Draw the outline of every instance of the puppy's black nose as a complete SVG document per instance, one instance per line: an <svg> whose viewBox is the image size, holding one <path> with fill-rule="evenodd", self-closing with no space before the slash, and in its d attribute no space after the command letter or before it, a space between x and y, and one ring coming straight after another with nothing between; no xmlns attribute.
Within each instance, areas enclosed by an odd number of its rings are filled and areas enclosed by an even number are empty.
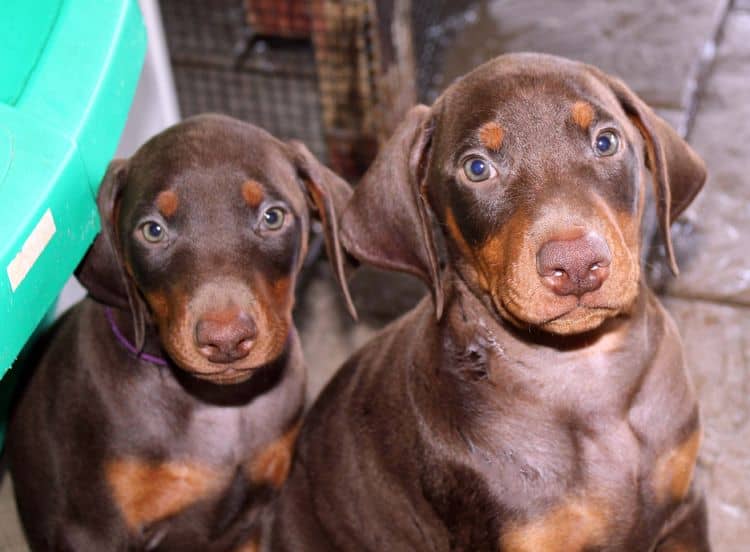
<svg viewBox="0 0 750 552"><path fill-rule="evenodd" d="M611 254L606 242L601 236L592 231L580 237L567 240L552 240L543 244L537 253L537 266L538 272L544 284L556 294L561 296L572 295L581 296L586 293L599 289L609 275L609 269L611 262Z"/></svg>
<svg viewBox="0 0 750 552"><path fill-rule="evenodd" d="M246 357L254 345L257 329L252 317L238 309L234 308L225 310L205 313L196 324L195 333L196 342L200 353L210 361L217 363L230 363Z"/></svg>

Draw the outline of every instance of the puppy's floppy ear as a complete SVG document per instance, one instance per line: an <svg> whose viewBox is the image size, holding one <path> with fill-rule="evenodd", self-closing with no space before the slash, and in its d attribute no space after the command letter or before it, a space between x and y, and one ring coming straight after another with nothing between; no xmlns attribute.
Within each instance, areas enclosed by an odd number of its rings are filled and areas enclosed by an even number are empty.
<svg viewBox="0 0 750 552"><path fill-rule="evenodd" d="M75 271L76 277L94 299L101 303L118 308L129 310L133 317L134 340L136 348L142 349L145 336L145 327L146 307L138 292L132 279L125 271L122 253L117 233L118 202L126 180L127 160L117 159L111 162L101 183L98 194L97 202L101 223L101 231Z"/></svg>
<svg viewBox="0 0 750 552"><path fill-rule="evenodd" d="M605 76L605 80L617 97L624 110L645 139L647 160L654 184L658 218L670 268L675 276L679 273L675 257L671 236L670 225L689 205L704 185L707 174L704 162L679 135L623 82L610 76Z"/></svg>
<svg viewBox="0 0 750 552"><path fill-rule="evenodd" d="M437 318L441 318L443 307L443 293L436 250L427 200L424 194L424 174L426 170L431 139L430 109L422 104L411 109L405 119L382 149L355 189L353 196L341 219L342 244L355 258L381 268L406 272L421 278L432 289Z"/></svg>
<svg viewBox="0 0 750 552"><path fill-rule="evenodd" d="M308 198L323 226L326 248L329 260L333 267L335 276L344 296L347 308L353 318L357 320L357 315L347 283L344 262L344 253L341 247L338 228L339 224L338 220L352 194L349 184L317 160L304 144L293 139L289 144L292 149L299 173L305 186L305 191Z"/></svg>

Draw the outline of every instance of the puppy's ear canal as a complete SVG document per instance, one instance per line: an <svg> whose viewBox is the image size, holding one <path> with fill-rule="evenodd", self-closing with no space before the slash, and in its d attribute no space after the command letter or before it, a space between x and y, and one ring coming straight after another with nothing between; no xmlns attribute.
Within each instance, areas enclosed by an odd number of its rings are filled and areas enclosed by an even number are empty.
<svg viewBox="0 0 750 552"><path fill-rule="evenodd" d="M424 194L424 173L426 169L431 140L430 109L422 104L411 109L403 122L384 146L356 188L353 196L341 219L341 236L344 247L357 259L381 268L406 272L421 278L432 290L437 319L443 315L443 293L436 250L427 200Z"/></svg>
<svg viewBox="0 0 750 552"><path fill-rule="evenodd" d="M647 162L654 182L658 218L670 268L675 276L679 273L672 242L670 227L680 214L687 208L704 185L707 174L704 162L693 150L675 131L620 80L606 75L605 80L617 97L626 113L631 119L642 135L646 143Z"/></svg>
<svg viewBox="0 0 750 552"><path fill-rule="evenodd" d="M100 185L97 202L101 223L101 231L74 273L77 278L95 300L106 305L131 311L133 319L134 342L137 349L141 350L144 344L146 307L138 292L132 279L124 270L124 261L117 235L117 225L118 203L126 178L126 160L116 159L111 162Z"/></svg>
<svg viewBox="0 0 750 552"><path fill-rule="evenodd" d="M323 227L327 254L334 270L335 276L344 296L347 308L352 317L356 320L357 314L351 297L346 278L344 254L340 244L339 231L339 218L352 194L349 184L317 160L304 144L295 140L289 142L296 159L299 171L305 186L306 194L314 207Z"/></svg>

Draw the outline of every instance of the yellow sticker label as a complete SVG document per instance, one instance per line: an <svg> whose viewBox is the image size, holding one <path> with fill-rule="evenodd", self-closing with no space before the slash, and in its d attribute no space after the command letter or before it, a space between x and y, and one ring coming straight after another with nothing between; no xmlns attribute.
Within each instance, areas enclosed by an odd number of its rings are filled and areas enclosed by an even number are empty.
<svg viewBox="0 0 750 552"><path fill-rule="evenodd" d="M49 208L42 217L24 243L20 251L10 263L7 268L7 273L13 293L25 278L48 244L56 231L55 221Z"/></svg>

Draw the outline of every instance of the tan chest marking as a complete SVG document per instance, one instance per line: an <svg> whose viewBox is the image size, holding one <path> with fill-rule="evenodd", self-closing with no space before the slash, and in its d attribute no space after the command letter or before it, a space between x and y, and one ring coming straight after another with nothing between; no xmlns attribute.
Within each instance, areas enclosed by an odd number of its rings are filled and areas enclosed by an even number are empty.
<svg viewBox="0 0 750 552"><path fill-rule="evenodd" d="M254 539L252 539L247 542L240 545L233 552L259 552L260 548L259 543Z"/></svg>
<svg viewBox="0 0 750 552"><path fill-rule="evenodd" d="M256 483L268 484L275 488L280 488L287 479L291 465L292 457L296 440L301 425L299 421L283 435L265 447L251 462L248 467L248 474L251 480Z"/></svg>
<svg viewBox="0 0 750 552"><path fill-rule="evenodd" d="M188 462L173 462L155 463L133 458L125 458L111 461L105 467L107 480L114 498L130 529L136 531L147 525L175 514L200 500L209 496L218 491L227 484L227 476L207 466Z"/></svg>
<svg viewBox="0 0 750 552"><path fill-rule="evenodd" d="M683 443L661 455L656 462L653 474L652 485L657 498L662 503L669 500L680 501L684 499L688 492L693 478L694 469L702 436L702 432L699 428L689 436Z"/></svg>
<svg viewBox="0 0 750 552"><path fill-rule="evenodd" d="M580 499L573 499L555 508L539 519L513 526L501 536L500 549L504 552L579 552L588 547L597 546L606 540L608 525L608 517L606 511L597 503Z"/></svg>

